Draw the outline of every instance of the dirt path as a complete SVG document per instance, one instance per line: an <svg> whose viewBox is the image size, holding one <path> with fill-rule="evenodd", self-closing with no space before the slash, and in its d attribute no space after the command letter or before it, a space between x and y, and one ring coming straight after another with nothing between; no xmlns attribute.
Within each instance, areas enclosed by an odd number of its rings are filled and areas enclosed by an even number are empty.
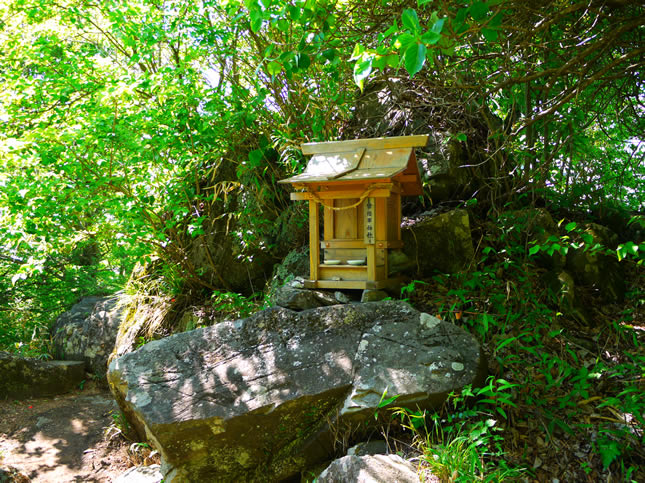
<svg viewBox="0 0 645 483"><path fill-rule="evenodd" d="M107 441L104 436L105 429L113 422L112 413L119 411L108 390L87 386L84 390L62 396L16 401L0 400L0 465L13 466L29 477L32 482L64 483L69 482L110 482L131 465L127 452L127 445L121 441Z"/></svg>

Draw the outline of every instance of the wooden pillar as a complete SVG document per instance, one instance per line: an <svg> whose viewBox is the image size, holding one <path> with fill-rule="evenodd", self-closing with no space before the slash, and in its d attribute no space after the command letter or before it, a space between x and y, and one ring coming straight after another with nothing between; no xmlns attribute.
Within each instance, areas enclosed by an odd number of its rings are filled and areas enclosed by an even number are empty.
<svg viewBox="0 0 645 483"><path fill-rule="evenodd" d="M324 212L324 240L330 240L335 238L334 227L334 210L330 207L324 206L323 210ZM329 200L328 202L333 208L335 205L335 200Z"/></svg>
<svg viewBox="0 0 645 483"><path fill-rule="evenodd" d="M391 222L388 211L388 206L389 200L386 198L376 198L376 225L375 229L376 235L378 253L376 255L376 260L377 264L380 268L376 270L376 279L381 280L386 279L388 274L388 252L386 246L384 247L382 242L388 243L389 239L388 233L389 231L389 223Z"/></svg>
<svg viewBox="0 0 645 483"><path fill-rule="evenodd" d="M401 194L396 194L394 199L395 205L395 212L396 214L394 222L396 226L396 240L402 240L401 233L402 211L401 198Z"/></svg>
<svg viewBox="0 0 645 483"><path fill-rule="evenodd" d="M309 227L310 249L310 279L316 281L318 280L318 269L320 261L320 251L319 228L319 210L318 203L314 200L309 200Z"/></svg>
<svg viewBox="0 0 645 483"><path fill-rule="evenodd" d="M388 214L387 205L388 201L387 198L375 198L375 232L377 241L386 241L388 238Z"/></svg>
<svg viewBox="0 0 645 483"><path fill-rule="evenodd" d="M366 245L367 259L367 281L376 281L376 244L370 244Z"/></svg>

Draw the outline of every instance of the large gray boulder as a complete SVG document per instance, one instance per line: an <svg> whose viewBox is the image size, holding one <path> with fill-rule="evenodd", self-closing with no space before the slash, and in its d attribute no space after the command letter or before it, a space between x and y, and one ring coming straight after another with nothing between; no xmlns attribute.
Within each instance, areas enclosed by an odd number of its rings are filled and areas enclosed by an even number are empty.
<svg viewBox="0 0 645 483"><path fill-rule="evenodd" d="M315 481L319 483L343 483L347 482L358 483L419 483L420 479L414 466L410 463L397 455L378 454L365 456L347 455L332 462Z"/></svg>
<svg viewBox="0 0 645 483"><path fill-rule="evenodd" d="M402 231L402 237L404 244L404 252L409 258L414 269L420 274L428 274L435 270L447 273L455 273L464 269L473 261L474 253L468 214L466 210L457 209L429 217L424 217L404 227Z"/></svg>
<svg viewBox="0 0 645 483"><path fill-rule="evenodd" d="M86 297L58 318L51 330L54 347L55 357L62 360L85 360L87 371L101 375L106 374L108 357L114 349L120 322L123 314L123 310L118 303L118 297L113 296L109 297Z"/></svg>
<svg viewBox="0 0 645 483"><path fill-rule="evenodd" d="M239 481L278 481L331 458L334 454L334 435L345 431L353 433L373 421L385 394L399 396L394 404L411 408L436 407L444 401L448 393L469 384L477 384L485 376L485 365L480 347L474 337L456 326L415 310L404 302L387 301L364 304L337 305L300 312L278 307L259 312L248 318L179 334L147 344L135 351L113 360L109 365L108 380L117 401L135 429L153 443L162 456L164 477L166 482Z"/></svg>
<svg viewBox="0 0 645 483"><path fill-rule="evenodd" d="M51 396L66 393L78 387L85 377L85 364L81 361L45 361L32 358L26 358L18 355L0 351L0 398L18 399Z"/></svg>

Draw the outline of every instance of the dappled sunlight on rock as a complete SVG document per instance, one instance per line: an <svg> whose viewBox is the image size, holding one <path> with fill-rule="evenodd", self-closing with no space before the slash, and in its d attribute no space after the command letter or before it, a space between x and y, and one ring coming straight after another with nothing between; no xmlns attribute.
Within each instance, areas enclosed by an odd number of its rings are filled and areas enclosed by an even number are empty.
<svg viewBox="0 0 645 483"><path fill-rule="evenodd" d="M248 481L260 478L273 481L293 476L308 466L329 459L334 453L332 433L342 427L354 433L378 412L385 393L425 407L435 407L443 402L448 392L482 380L485 364L476 340L465 331L449 323L421 314L403 302L376 302L367 304L334 305L301 312L280 308L271 308L244 319L172 336L115 360L111 363L108 375L111 386L124 412L140 433L152 439L165 458L164 475L167 481Z"/></svg>

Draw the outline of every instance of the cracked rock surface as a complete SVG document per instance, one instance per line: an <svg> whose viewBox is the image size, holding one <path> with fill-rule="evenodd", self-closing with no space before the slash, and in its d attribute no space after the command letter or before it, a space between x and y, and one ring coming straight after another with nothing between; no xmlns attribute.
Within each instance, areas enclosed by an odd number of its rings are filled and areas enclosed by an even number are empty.
<svg viewBox="0 0 645 483"><path fill-rule="evenodd" d="M278 307L259 312L247 318L175 335L146 345L113 361L109 366L108 379L119 405L138 432L153 442L162 455L165 481L274 481L290 477L309 467L334 457L334 440L339 431L354 431L372 420L386 389L388 397L399 396L394 404L411 408L438 406L449 392L483 380L485 368L479 345L469 333L453 325L417 311L404 302L387 301L365 304L337 305L298 312Z"/></svg>
<svg viewBox="0 0 645 483"><path fill-rule="evenodd" d="M118 297L113 296L109 297L86 297L58 318L51 330L55 353L56 357L62 360L76 360L85 362L87 370L99 375L104 375L107 369L108 357L114 348L119 326L123 312L123 308L118 306Z"/></svg>

